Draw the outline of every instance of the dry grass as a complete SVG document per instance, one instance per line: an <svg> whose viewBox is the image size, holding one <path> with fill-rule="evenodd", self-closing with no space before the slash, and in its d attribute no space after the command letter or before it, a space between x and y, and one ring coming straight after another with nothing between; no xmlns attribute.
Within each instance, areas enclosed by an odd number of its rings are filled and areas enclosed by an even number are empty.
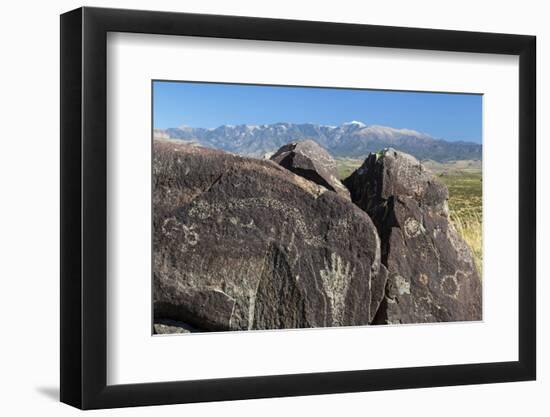
<svg viewBox="0 0 550 417"><path fill-rule="evenodd" d="M450 218L456 229L470 247L474 255L476 265L481 277L482 271L483 254L482 247L482 178L480 161L454 161L446 163L436 163L432 161L424 161L425 165L446 184L449 190L449 200ZM339 178L344 179L360 166L363 161L350 158L337 158Z"/></svg>
<svg viewBox="0 0 550 417"><path fill-rule="evenodd" d="M482 274L483 250L482 241L482 179L481 170L468 172L456 172L450 175L441 175L440 178L448 187L449 191L449 207L451 220L459 233L470 247L474 255L476 264L480 275Z"/></svg>
<svg viewBox="0 0 550 417"><path fill-rule="evenodd" d="M482 274L483 251L482 240L482 220L475 211L468 214L463 212L461 213L452 212L451 210L451 220L457 231L463 238L472 250L475 259L476 266L481 277Z"/></svg>

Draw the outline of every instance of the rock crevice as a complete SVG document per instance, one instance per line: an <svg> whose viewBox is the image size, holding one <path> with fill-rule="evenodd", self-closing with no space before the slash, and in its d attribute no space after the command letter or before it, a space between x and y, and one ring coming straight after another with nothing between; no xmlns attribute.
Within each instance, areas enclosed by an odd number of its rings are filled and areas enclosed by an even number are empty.
<svg viewBox="0 0 550 417"><path fill-rule="evenodd" d="M380 242L374 225L367 214L347 199L291 172L272 161L240 157L222 152L186 144L158 140L154 142L153 215L154 317L184 322L203 331L211 331L365 325L371 322L383 294L386 277L380 264Z"/></svg>
<svg viewBox="0 0 550 417"><path fill-rule="evenodd" d="M352 201L368 213L376 226L381 242L382 262L388 273L384 298L375 316L374 324L387 324L482 320L481 283L471 251L450 222L447 203L448 193L446 186L435 177L415 158L393 149L388 149L379 153L370 155L359 169L344 181L350 192Z"/></svg>
<svg viewBox="0 0 550 417"><path fill-rule="evenodd" d="M278 164L294 173L338 194L346 199L350 198L348 190L340 181L338 177L336 162L328 152L313 140L301 140L303 141L292 142L281 147L270 159Z"/></svg>
<svg viewBox="0 0 550 417"><path fill-rule="evenodd" d="M360 168L342 183L337 179L334 159L313 141L294 142L282 147L270 160L247 158L171 140L154 140L153 166L153 294L155 333L271 329L481 320L481 283L470 250L449 221L447 188L419 162L409 155L390 149L368 156Z"/></svg>

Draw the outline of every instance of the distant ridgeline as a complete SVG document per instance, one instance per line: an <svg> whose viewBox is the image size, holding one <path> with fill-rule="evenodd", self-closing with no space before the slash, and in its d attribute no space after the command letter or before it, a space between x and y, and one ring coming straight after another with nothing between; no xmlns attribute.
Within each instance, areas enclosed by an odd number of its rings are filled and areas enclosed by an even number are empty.
<svg viewBox="0 0 550 417"><path fill-rule="evenodd" d="M286 143L310 138L328 150L335 157L361 158L385 148L391 147L410 154L421 160L428 159L443 162L454 160L482 160L482 145L478 143L437 139L429 135L412 130L373 125L368 126L360 122L354 121L337 126L330 126L306 123L302 124L278 123L267 125L224 125L217 128L194 128L186 126L164 129L155 129L155 137L176 139L193 142L209 147L243 155L259 157L272 153Z"/></svg>

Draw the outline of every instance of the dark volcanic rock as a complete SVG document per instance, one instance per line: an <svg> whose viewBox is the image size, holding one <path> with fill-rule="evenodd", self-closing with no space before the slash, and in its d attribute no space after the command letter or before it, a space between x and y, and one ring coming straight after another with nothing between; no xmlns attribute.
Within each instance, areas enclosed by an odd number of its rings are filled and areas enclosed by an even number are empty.
<svg viewBox="0 0 550 417"><path fill-rule="evenodd" d="M304 140L287 144L281 147L270 159L276 162L285 168L334 192L348 199L350 198L348 189L343 185L338 178L336 163L330 154L313 140Z"/></svg>
<svg viewBox="0 0 550 417"><path fill-rule="evenodd" d="M153 334L179 334L186 333L197 332L198 330L182 322L171 320L158 320L153 325Z"/></svg>
<svg viewBox="0 0 550 417"><path fill-rule="evenodd" d="M155 141L153 167L153 233L154 309L155 319L180 320L204 331L315 327L368 324L373 318L383 297L386 275L380 263L380 244L376 229L367 214L353 204L320 186L290 172L271 161L245 158L209 149L179 144L172 141Z"/></svg>
<svg viewBox="0 0 550 417"><path fill-rule="evenodd" d="M390 149L370 155L359 169L344 181L351 193L352 200L370 215L379 232L382 248L382 263L389 269L385 296L375 320L376 323L409 323L482 320L481 284L471 251L449 221L447 203L448 189L412 156Z"/></svg>

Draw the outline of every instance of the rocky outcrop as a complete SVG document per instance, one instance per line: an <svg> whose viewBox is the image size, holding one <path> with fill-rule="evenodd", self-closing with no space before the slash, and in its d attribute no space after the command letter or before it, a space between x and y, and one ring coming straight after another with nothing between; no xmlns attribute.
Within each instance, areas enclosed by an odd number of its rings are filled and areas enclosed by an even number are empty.
<svg viewBox="0 0 550 417"><path fill-rule="evenodd" d="M345 198L350 199L349 192L346 187L342 184L338 178L337 168L336 163L330 154L313 140L303 140L290 143L281 147L270 159L276 162L283 167L340 195Z"/></svg>
<svg viewBox="0 0 550 417"><path fill-rule="evenodd" d="M153 334L161 334L159 335L165 334L186 333L197 332L198 330L182 322L172 320L168 320L160 320L156 321L153 325Z"/></svg>
<svg viewBox="0 0 550 417"><path fill-rule="evenodd" d="M380 243L375 227L367 214L352 203L321 186L292 173L271 161L245 158L205 148L161 140L154 141L153 180L153 293L155 319L169 319L182 321L203 331L295 328L354 325L364 325L372 321L383 298L387 274L380 262Z"/></svg>
<svg viewBox="0 0 550 417"><path fill-rule="evenodd" d="M379 232L382 248L382 263L389 269L384 299L375 318L375 323L415 323L482 320L481 283L470 249L450 223L447 205L448 193L446 186L437 179L412 156L390 149L376 154L372 154L364 161L363 165L343 182L350 190L352 201L370 215Z"/></svg>

